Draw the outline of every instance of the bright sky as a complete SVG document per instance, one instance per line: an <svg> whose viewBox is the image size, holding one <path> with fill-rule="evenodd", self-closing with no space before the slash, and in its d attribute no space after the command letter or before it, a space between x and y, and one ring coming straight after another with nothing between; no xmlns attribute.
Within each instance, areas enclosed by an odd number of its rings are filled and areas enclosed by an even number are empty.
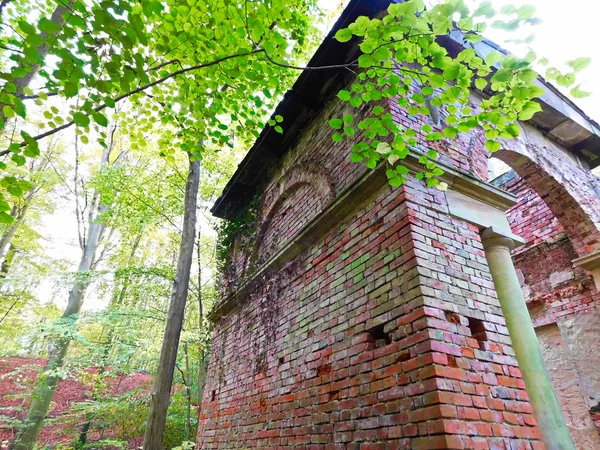
<svg viewBox="0 0 600 450"><path fill-rule="evenodd" d="M547 57L552 65L559 66L569 60L583 56L592 58L592 63L579 76L578 80L584 82L582 86L583 90L593 92L590 97L573 100L588 116L600 123L600 46L598 18L600 14L600 3L596 0L516 0L512 1L502 0L493 0L493 5L496 9L505 4L511 4L518 6L527 4L535 6L537 10L537 16L542 19L542 23L531 28L536 37L531 46L538 55ZM485 35L490 39L502 44L502 37L508 33L490 29ZM501 45L508 50L519 53L514 45L505 44Z"/></svg>

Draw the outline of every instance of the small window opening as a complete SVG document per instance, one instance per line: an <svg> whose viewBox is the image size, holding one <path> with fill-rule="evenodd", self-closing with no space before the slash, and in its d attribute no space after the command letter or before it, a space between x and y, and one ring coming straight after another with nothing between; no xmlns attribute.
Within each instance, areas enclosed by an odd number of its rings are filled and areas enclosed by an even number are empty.
<svg viewBox="0 0 600 450"><path fill-rule="evenodd" d="M216 390L213 390L211 394L211 401L215 401L216 399Z"/></svg>
<svg viewBox="0 0 600 450"><path fill-rule="evenodd" d="M384 324L380 324L368 330L367 332L375 343L377 348L379 348L390 344L391 340L390 335L384 331Z"/></svg>
<svg viewBox="0 0 600 450"><path fill-rule="evenodd" d="M280 365L284 364L285 360L285 358L283 357L279 357L278 360L279 365Z"/></svg>
<svg viewBox="0 0 600 450"><path fill-rule="evenodd" d="M479 319L472 318L468 318L469 326L471 333L472 337L478 341L481 348L481 344L489 340L487 334L483 321Z"/></svg>

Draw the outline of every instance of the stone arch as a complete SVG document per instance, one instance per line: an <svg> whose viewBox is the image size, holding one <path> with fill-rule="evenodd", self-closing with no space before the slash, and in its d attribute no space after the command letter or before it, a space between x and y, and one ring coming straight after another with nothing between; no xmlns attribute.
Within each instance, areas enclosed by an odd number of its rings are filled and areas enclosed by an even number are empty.
<svg viewBox="0 0 600 450"><path fill-rule="evenodd" d="M270 195L265 199L263 211L264 211L256 241L254 253L257 257L263 241L273 222L273 220L286 201L303 188L308 187L316 193L320 204L318 209L309 214L310 218L314 217L335 199L335 191L331 177L322 167L315 164L298 164L293 166L282 175L271 189Z"/></svg>
<svg viewBox="0 0 600 450"><path fill-rule="evenodd" d="M541 148L534 144L521 145L519 150L511 149L503 149L496 152L492 155L504 162L520 176L541 198L552 212L565 231L579 257L583 257L600 249L600 199L597 194L598 182L591 173L578 165L572 159L549 148Z"/></svg>

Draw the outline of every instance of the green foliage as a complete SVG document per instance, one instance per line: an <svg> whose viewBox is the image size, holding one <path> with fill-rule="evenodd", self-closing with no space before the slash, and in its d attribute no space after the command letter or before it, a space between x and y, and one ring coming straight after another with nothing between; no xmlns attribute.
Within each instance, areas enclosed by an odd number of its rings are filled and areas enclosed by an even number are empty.
<svg viewBox="0 0 600 450"><path fill-rule="evenodd" d="M501 147L501 140L519 136L518 120L530 120L542 107L534 100L543 95L545 91L537 85L538 74L533 67L541 62L532 51L523 58L493 50L482 58L468 45L453 59L437 39L453 30L461 31L466 41L478 42L487 26L511 31L537 21L533 16L536 9L529 6L502 8L499 15L490 2L483 2L476 10L470 10L463 0L447 0L427 9L422 0L410 0L400 3L392 3L383 17L371 19L363 17L336 33L335 38L343 43L357 36L362 53L357 60L359 73L350 90L340 90L337 96L351 108L359 108L366 104L374 104L371 115L352 126L353 116L346 113L343 119L334 117L328 122L334 130L340 130L345 122L344 134L337 131L332 134L333 142L340 142L360 131L366 139L352 146L351 161L364 163L371 169L384 160L388 165L387 175L391 185L397 186L405 182L408 170L399 162L420 146L416 130L399 124L378 104L382 101L394 101L416 119L421 137L432 143L446 139L457 139L459 135L480 128L485 132L487 148L493 152ZM547 68L546 78L564 86L574 85L576 73L584 69L590 62L590 58L578 58L566 63L573 71L563 74L554 68ZM431 186L438 185L437 177L443 173L436 166L431 152L420 159L425 171L416 174ZM429 118L433 109L440 110L444 122L440 125L432 124ZM471 101L473 87L484 92L482 102L475 106ZM577 86L570 91L573 98L588 95Z"/></svg>
<svg viewBox="0 0 600 450"><path fill-rule="evenodd" d="M169 160L179 148L200 158L207 148L234 147L233 136L241 142L256 137L265 124L265 118L295 77L295 73L284 66L306 59L318 42L318 32L314 22L321 16L314 0L272 1L267 5L261 2L245 2L242 8L224 0L147 0L140 2L125 0L92 0L66 7L49 0L38 2L15 2L5 7L0 57L3 63L0 85L0 132L20 118L30 122L32 110L42 109L44 117L38 134L24 135L8 143L6 152L15 164L22 165L27 158L37 156L37 141L66 127L76 126L83 142L89 142L97 132L100 144L105 145L109 137L106 128L110 118L119 118L127 131L132 149L143 147L148 133L160 129L160 154ZM23 80L35 73L43 88L34 92ZM0 221L9 221L10 204L0 200ZM283 133L283 117L278 116L268 123L279 133ZM123 114L117 110L124 103L135 113ZM67 108L54 107L59 98Z"/></svg>

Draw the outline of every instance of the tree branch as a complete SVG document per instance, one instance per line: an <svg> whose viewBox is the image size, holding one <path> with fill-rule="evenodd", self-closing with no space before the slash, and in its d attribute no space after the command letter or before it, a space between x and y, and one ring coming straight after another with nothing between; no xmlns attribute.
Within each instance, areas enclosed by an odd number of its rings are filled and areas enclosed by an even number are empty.
<svg viewBox="0 0 600 450"><path fill-rule="evenodd" d="M199 64L178 70L156 80L119 96L114 99L114 103L118 102L166 81L179 75L189 72L213 66L225 61L236 58L255 54L265 52L265 50L261 48L249 52L232 54L207 63ZM72 120L60 126L40 134L33 137L36 141L52 135L72 126L76 123ZM105 103L93 109L92 112L98 112L108 107L109 106ZM9 154L11 150L5 150L0 153L0 157ZM25 140L19 144L22 147L26 145Z"/></svg>

